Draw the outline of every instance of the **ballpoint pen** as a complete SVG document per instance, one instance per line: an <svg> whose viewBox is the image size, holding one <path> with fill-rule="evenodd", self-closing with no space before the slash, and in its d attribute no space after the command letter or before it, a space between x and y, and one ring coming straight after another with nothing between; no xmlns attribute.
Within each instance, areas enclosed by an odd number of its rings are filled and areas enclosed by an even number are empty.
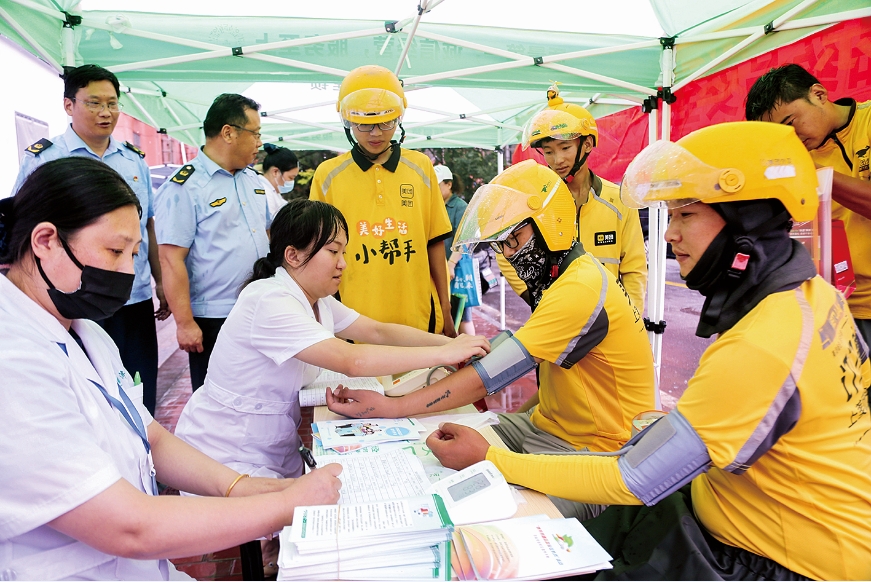
<svg viewBox="0 0 871 582"><path fill-rule="evenodd" d="M306 465L312 470L317 468L317 464L312 453L310 449L309 449L303 445L299 447L299 451L302 458Z"/></svg>

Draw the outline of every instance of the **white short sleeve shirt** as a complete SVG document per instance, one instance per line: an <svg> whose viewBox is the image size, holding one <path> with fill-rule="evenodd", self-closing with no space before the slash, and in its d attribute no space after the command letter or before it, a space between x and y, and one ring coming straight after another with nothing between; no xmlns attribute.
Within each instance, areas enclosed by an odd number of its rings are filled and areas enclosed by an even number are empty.
<svg viewBox="0 0 871 582"><path fill-rule="evenodd" d="M204 387L196 392L183 410L175 434L213 458L239 471L262 476L288 477L301 475L302 466L298 453L297 429L300 421L298 390L316 378L321 369L294 358L299 352L317 343L333 338L357 319L360 315L332 297L318 299L319 322L301 287L280 267L273 277L255 282L244 289L221 330L211 357Z"/></svg>

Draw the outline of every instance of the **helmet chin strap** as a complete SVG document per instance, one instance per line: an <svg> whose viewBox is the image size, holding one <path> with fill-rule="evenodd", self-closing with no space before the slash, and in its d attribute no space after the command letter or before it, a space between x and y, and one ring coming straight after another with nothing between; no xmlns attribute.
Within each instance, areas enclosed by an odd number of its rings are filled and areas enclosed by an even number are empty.
<svg viewBox="0 0 871 582"><path fill-rule="evenodd" d="M405 141L406 133L400 121L399 126L401 133L399 141L391 140L389 145L385 149L378 153L373 155L362 147L359 143L354 140L350 127L344 127L346 136L353 149L355 149L369 160L374 162L379 157L388 150L401 145Z"/></svg>
<svg viewBox="0 0 871 582"><path fill-rule="evenodd" d="M581 148L580 146L576 155L576 159L574 164L566 176L563 180L566 184L571 184L575 177L575 175L581 168L585 163L588 157L592 150L592 148L581 156Z"/></svg>

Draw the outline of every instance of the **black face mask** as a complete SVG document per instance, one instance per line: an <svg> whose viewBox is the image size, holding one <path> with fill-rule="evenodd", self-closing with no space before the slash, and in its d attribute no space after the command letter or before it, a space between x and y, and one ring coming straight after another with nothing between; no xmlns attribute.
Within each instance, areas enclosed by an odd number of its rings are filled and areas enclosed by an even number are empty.
<svg viewBox="0 0 871 582"><path fill-rule="evenodd" d="M539 248L536 244L536 235L533 233L524 245L516 250L514 254L510 257L505 257L515 270L519 278L530 286L534 285L541 280L546 268L546 263L547 255L545 251Z"/></svg>
<svg viewBox="0 0 871 582"><path fill-rule="evenodd" d="M135 278L134 274L123 273L82 265L75 257L64 240L60 239L62 246L75 265L82 270L80 288L68 294L55 288L42 269L40 260L36 257L36 263L41 276L49 287L47 293L61 316L67 319L87 319L98 321L110 317L126 304L130 297Z"/></svg>

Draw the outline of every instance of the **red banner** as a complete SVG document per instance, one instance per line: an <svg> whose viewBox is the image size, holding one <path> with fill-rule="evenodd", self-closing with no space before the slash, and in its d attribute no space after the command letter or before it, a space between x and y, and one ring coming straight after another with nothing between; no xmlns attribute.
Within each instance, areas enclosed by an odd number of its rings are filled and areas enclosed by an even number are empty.
<svg viewBox="0 0 871 582"><path fill-rule="evenodd" d="M863 18L840 23L807 37L693 82L676 93L677 99L672 109L672 141L697 129L713 124L744 119L744 101L751 85L759 77L772 68L791 63L800 64L812 73L828 90L831 98L852 97L859 101L871 100L871 18ZM597 119L600 136L599 144L589 158L589 166L598 174L608 180L619 182L629 163L647 144L648 132L648 119L639 106ZM531 158L544 164L543 156L535 150L522 151L518 145L512 159L512 163Z"/></svg>

